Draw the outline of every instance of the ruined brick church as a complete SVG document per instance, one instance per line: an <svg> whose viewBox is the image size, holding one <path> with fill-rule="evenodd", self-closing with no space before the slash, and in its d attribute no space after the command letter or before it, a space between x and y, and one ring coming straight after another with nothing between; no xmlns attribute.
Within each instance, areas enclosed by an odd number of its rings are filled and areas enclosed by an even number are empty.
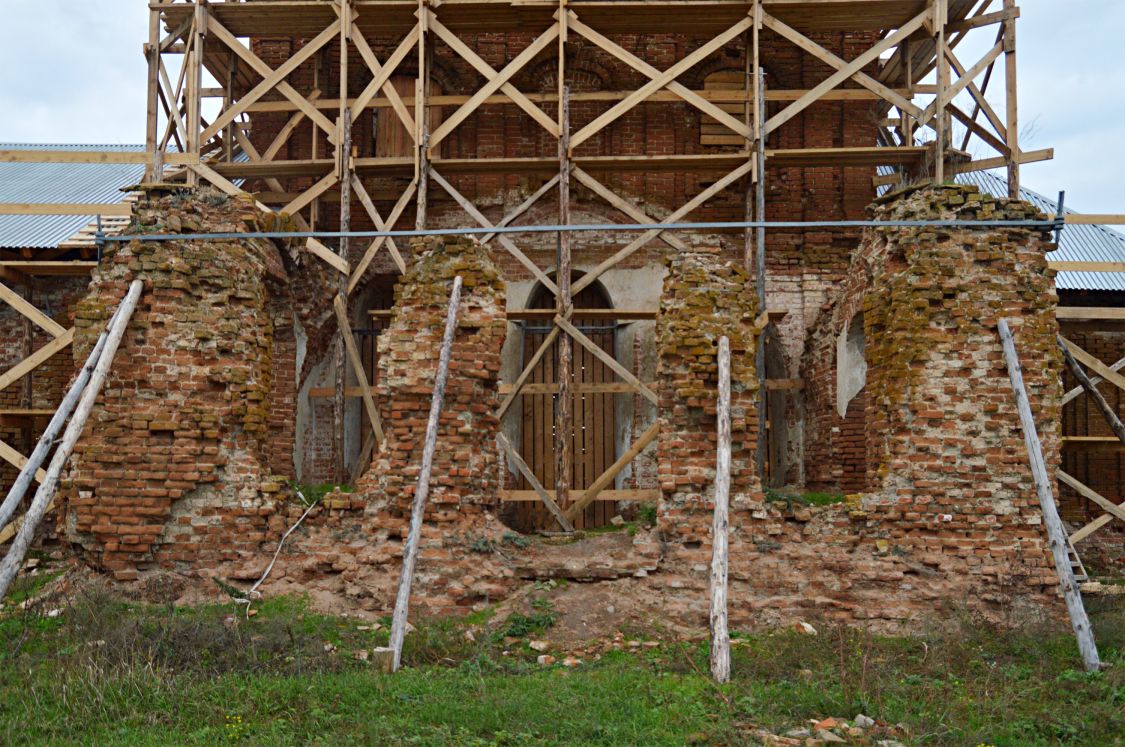
<svg viewBox="0 0 1125 747"><path fill-rule="evenodd" d="M1021 161L1016 121L987 137L1004 145L1005 159L974 159L959 138L986 125L953 129L966 66L950 67L951 39L978 28L1015 29L1011 2L986 18L967 0L839 4L720 0L620 11L599 3L275 3L225 2L154 5L147 168L128 224L104 242L90 277L49 279L36 294L60 325L74 328L72 349L35 373L37 406L54 403L132 280L144 281L144 294L60 490L54 534L87 564L124 583L161 576L255 582L287 529L307 511L261 590L313 591L377 613L393 604L452 279L464 282L413 598L427 613L459 613L501 600L532 579L560 578L643 587L686 624L704 621L716 453L717 339L732 346L731 613L734 625L753 626L817 617L901 630L964 608L996 618L1013 610L1056 616L1062 607L998 335L1000 318L1013 324L1048 463L1059 458L1061 390L1050 232L1035 206L955 182L956 175L1003 166L1017 183ZM705 229L614 229L614 225L664 223L717 224ZM589 537L627 521L611 552ZM335 236L338 231L417 230L417 236ZM310 511L303 501L321 484L341 485ZM500 234L487 228L562 225L562 230ZM567 532L540 495L547 492L577 531ZM17 319L3 318L7 340L23 334ZM173 56L178 88L161 74Z"/></svg>

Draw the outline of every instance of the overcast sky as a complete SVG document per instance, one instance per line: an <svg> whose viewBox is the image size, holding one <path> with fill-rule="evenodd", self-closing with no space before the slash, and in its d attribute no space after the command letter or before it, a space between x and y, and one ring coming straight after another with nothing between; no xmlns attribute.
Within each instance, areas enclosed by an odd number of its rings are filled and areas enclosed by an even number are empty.
<svg viewBox="0 0 1125 747"><path fill-rule="evenodd" d="M1055 161L1023 167L1023 185L1052 197L1065 188L1068 206L1085 213L1125 213L1125 55L1122 38L1125 27L1125 0L1022 0L1019 40L1020 109L1023 150L1055 147ZM143 143L145 65L141 48L147 37L147 4L141 0L0 0L6 17L0 37L0 142ZM958 48L958 54L968 67L990 46L986 31L977 31L978 43ZM993 84L1002 92L1002 77Z"/></svg>

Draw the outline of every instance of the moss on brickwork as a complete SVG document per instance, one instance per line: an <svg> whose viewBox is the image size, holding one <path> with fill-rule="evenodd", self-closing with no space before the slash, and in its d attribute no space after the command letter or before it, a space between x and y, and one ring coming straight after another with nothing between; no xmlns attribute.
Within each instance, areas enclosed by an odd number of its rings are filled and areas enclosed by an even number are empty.
<svg viewBox="0 0 1125 747"><path fill-rule="evenodd" d="M274 345L274 313L295 314L301 303L279 303L275 293L288 281L284 258L275 243L259 239L114 243L108 246L85 299L76 305L76 359L83 359L132 279L144 280L144 290L70 474L69 532L71 540L83 546L93 564L128 579L139 571L162 564L204 565L255 553L267 536L264 531L272 500L259 489L266 482ZM153 194L137 206L132 232L239 233L294 228L287 217L261 213L253 202L207 189L194 193Z"/></svg>
<svg viewBox="0 0 1125 747"><path fill-rule="evenodd" d="M715 464L716 417L718 390L718 341L724 335L730 340L732 392L732 500L736 503L761 490L754 465L757 436L757 395L759 388L755 365L757 304L747 274L739 264L723 260L717 250L680 253L670 257L656 328L660 434L658 442L658 465L661 493L657 527L684 542L702 541L709 531Z"/></svg>

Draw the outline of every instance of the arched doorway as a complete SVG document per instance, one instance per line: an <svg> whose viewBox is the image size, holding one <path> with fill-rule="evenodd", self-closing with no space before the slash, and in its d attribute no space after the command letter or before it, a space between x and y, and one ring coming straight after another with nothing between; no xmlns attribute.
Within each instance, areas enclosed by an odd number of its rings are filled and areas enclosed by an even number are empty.
<svg viewBox="0 0 1125 747"><path fill-rule="evenodd" d="M615 376L613 371L584 347L573 343L571 463L570 483L572 503L616 460L614 394L603 385L613 383ZM547 490L553 490L556 482L555 419L556 394L550 392L558 386L558 341L541 360L528 379L529 393L522 394L522 417L520 425L520 452L536 477ZM576 314L571 321L601 349L615 356L616 320L603 314ZM557 528L557 523L540 502L520 502L510 518L514 528L526 532ZM522 361L525 366L551 331L552 325L545 319L523 322ZM607 526L617 511L616 502L595 500L574 522L575 529ZM573 297L576 310L604 310L614 308L602 284L594 282ZM556 299L545 287L537 286L529 298L528 309L554 309ZM521 477L519 488L531 488ZM572 281L577 281L583 274L575 273Z"/></svg>

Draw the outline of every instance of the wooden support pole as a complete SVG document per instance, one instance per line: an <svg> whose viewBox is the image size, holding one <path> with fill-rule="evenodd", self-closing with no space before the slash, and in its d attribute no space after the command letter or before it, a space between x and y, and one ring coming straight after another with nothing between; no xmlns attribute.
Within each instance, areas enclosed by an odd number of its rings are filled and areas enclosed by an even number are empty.
<svg viewBox="0 0 1125 747"><path fill-rule="evenodd" d="M352 113L348 104L349 54L349 39L352 25L351 21L353 9L350 0L345 0L340 5L340 33L339 38L340 52L339 111L337 149L338 154L337 175L340 186L340 232L348 232L351 227L351 192L353 171L352 144ZM345 363L345 355L349 340L345 340L345 336L351 336L346 316L349 275L345 271L337 279L337 293L334 304L338 318L342 318L344 323L338 324L339 334L334 352L335 394L333 402L333 449L336 471L336 480L341 484L348 479L346 444L346 389L347 369ZM339 255L343 263L348 264L349 238L343 235L339 242Z"/></svg>
<svg viewBox="0 0 1125 747"><path fill-rule="evenodd" d="M948 18L948 0L934 0L934 24L936 31L937 83L935 106L935 128L936 135L934 157L934 183L939 185L945 182L945 162L947 133L946 128L946 94L950 81L950 65L946 51L946 25Z"/></svg>
<svg viewBox="0 0 1125 747"><path fill-rule="evenodd" d="M188 66L186 84L186 106L187 120L186 145L188 155L196 159L201 159L202 144L201 140L202 124L202 87L204 40L208 28L207 5L201 0L197 0L194 10L195 16L194 30L184 63ZM188 186L194 187L199 185L199 174L192 170L187 170L186 177ZM174 100L172 106L177 106Z"/></svg>
<svg viewBox="0 0 1125 747"><path fill-rule="evenodd" d="M160 73L161 58L160 45L160 31L161 11L157 9L149 9L149 39L145 49L148 67L147 88L146 151L148 159L145 170L145 182L159 181L157 152L159 145L159 94L161 82Z"/></svg>
<svg viewBox="0 0 1125 747"><path fill-rule="evenodd" d="M345 353L346 349L345 335L349 334L346 325L338 325L340 334L337 340L334 353L335 369L335 394L333 402L333 448L336 470L337 481L343 483L347 478L345 432L346 399L345 395L346 381ZM341 140L341 168L349 176L341 181L340 227L343 232L350 230L351 179L350 174L351 127L350 112L345 112L341 122L343 133ZM346 315L347 285L349 277L347 273L340 273L337 282L338 286L335 304L344 306ZM346 263L349 242L347 237L340 237L339 257Z"/></svg>
<svg viewBox="0 0 1125 747"><path fill-rule="evenodd" d="M415 229L423 230L426 225L428 206L428 191L430 176L430 128L428 104L427 100L431 87L429 83L433 44L430 31L430 12L426 0L418 0L418 26L419 30L417 46L418 66L418 76L415 86L415 178L417 183Z"/></svg>
<svg viewBox="0 0 1125 747"><path fill-rule="evenodd" d="M560 335L558 342L558 386L555 429L556 481L555 485L557 502L563 506L568 505L572 462L573 421L572 416L572 386L573 344L569 335ZM570 223L569 108L569 88L561 82L560 115L558 149L560 174L559 185L559 225L566 226ZM558 249L556 283L559 290L556 300L557 315L565 319L569 317L572 306L571 287L571 234L565 230L558 233Z"/></svg>
<svg viewBox="0 0 1125 747"><path fill-rule="evenodd" d="M430 476L436 444L440 415L443 404L462 285L462 277L456 276L451 293L426 431L421 467L413 500L410 527L403 553L403 566L391 626L389 646L393 652L392 671L397 671L401 664L401 655L408 617L409 601L412 582L421 536L423 519L429 490Z"/></svg>
<svg viewBox="0 0 1125 747"><path fill-rule="evenodd" d="M85 363L70 386L62 401L43 432L36 446L22 468L0 507L0 528L6 527L20 504L28 488L42 465L90 379L104 348L110 332L115 326L126 305L121 302L109 320L106 328L99 336Z"/></svg>
<svg viewBox="0 0 1125 747"><path fill-rule="evenodd" d="M755 358L759 388L757 440L755 457L757 474L764 484L766 477L767 429L767 399L765 347L768 333L768 327L758 335ZM766 199L765 190L766 168L765 143L766 133L764 125L759 124L756 142L755 194L755 213L757 221L762 222L766 220ZM764 312L767 308L766 273L766 233L764 225L756 227L755 250L755 282L759 313ZM757 98L759 123L764 123L766 114L765 101L765 68L758 68Z"/></svg>
<svg viewBox="0 0 1125 747"><path fill-rule="evenodd" d="M1059 516L1029 400L1026 391L1012 333L1006 320L1000 319L998 328L1020 419L1031 470L1048 535L1049 545L1080 652L1087 672L1100 669L1100 662L1090 623L1073 572L1068 553L1067 537Z"/></svg>
<svg viewBox="0 0 1125 747"><path fill-rule="evenodd" d="M37 528L54 497L62 471L70 457L90 415L143 289L143 282L135 279L131 284L107 337L105 344L79 402L50 463L46 477L37 490L31 505L11 547L0 565L0 600L4 597L22 564Z"/></svg>
<svg viewBox="0 0 1125 747"><path fill-rule="evenodd" d="M1020 158L1017 79L1016 34L1016 15L1013 11L1004 23L1004 36L1006 99L1006 143L1010 150L1008 161L1008 175L1009 197L1016 199L1020 193ZM1004 0L1005 12L1016 10L1016 0Z"/></svg>
<svg viewBox="0 0 1125 747"><path fill-rule="evenodd" d="M719 381L719 393L717 419L717 458L714 495L714 511L712 531L712 558L710 574L710 631L711 637L710 664L712 677L721 684L730 680L730 642L727 617L727 592L729 561L728 553L729 527L729 498L731 475L731 419L730 412L731 398L730 347L728 338L724 336L719 339L718 367Z"/></svg>
<svg viewBox="0 0 1125 747"><path fill-rule="evenodd" d="M1096 404L1112 430L1121 442L1125 445L1125 428L1115 411L1096 387L1076 360L1062 337L1058 335L1057 340L1069 368L1088 395Z"/></svg>

